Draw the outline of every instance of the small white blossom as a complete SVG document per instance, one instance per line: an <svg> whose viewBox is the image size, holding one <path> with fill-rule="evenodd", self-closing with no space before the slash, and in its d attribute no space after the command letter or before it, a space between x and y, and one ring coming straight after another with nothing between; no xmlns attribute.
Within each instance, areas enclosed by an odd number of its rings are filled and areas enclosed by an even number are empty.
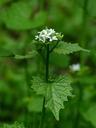
<svg viewBox="0 0 96 128"><path fill-rule="evenodd" d="M60 33L56 33L54 29L50 29L46 28L47 29L43 29L43 30L37 33L39 34L35 36L35 39L41 41L45 43L45 42L50 41L48 42L57 41L59 39L57 35L62 35Z"/></svg>
<svg viewBox="0 0 96 128"><path fill-rule="evenodd" d="M40 38L39 37L37 34L35 37L36 40Z"/></svg>
<svg viewBox="0 0 96 128"><path fill-rule="evenodd" d="M74 72L77 71L81 70L80 69L80 64L78 63L79 64L74 64L70 66L70 70Z"/></svg>

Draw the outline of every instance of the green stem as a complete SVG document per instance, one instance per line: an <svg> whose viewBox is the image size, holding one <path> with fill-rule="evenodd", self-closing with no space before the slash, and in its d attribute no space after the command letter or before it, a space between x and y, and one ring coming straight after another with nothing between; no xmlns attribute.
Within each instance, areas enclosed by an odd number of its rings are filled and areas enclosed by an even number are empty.
<svg viewBox="0 0 96 128"><path fill-rule="evenodd" d="M55 49L59 42L57 42L52 48L49 52L51 52L49 53L53 52L54 48Z"/></svg>
<svg viewBox="0 0 96 128"><path fill-rule="evenodd" d="M47 44L46 49L46 79L45 77L46 81L47 82L48 82L49 72L49 44Z"/></svg>
<svg viewBox="0 0 96 128"><path fill-rule="evenodd" d="M49 71L49 44L47 44L46 49L46 67L45 71L46 69L45 77L46 83L48 83ZM42 114L39 128L43 128L44 126L44 121L45 117L44 119L45 115L45 96L43 100Z"/></svg>

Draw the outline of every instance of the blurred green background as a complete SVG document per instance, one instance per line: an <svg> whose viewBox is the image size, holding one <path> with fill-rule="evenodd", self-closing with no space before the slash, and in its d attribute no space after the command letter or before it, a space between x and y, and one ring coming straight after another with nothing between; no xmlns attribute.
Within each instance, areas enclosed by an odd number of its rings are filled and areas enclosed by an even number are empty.
<svg viewBox="0 0 96 128"><path fill-rule="evenodd" d="M32 44L32 40L34 40L35 35L38 30L41 30L47 26L49 28L54 28L58 32L62 32L64 35L64 41L69 42L77 43L84 48L90 50L90 53L81 52L73 54L69 56L60 56L55 53L51 54L50 61L50 73L59 75L68 72L73 80L73 85L72 83L74 97L69 99L69 102L65 102L65 109L60 111L60 121L57 122L48 110L46 114L44 127L47 128L96 128L96 0L0 0L0 128L38 128L40 120L41 113L42 107L42 97L35 95L31 88L31 80L33 75L42 74L44 69L42 59L39 55L37 56L34 55L31 59L18 59L14 58L14 55L24 55L31 52L35 49ZM80 63L80 71L76 72L71 72L69 66L76 63Z"/></svg>

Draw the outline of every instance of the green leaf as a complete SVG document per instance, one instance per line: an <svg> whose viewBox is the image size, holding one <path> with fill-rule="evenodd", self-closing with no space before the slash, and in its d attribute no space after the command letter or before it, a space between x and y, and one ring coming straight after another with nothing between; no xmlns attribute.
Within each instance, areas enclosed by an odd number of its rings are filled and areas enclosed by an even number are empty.
<svg viewBox="0 0 96 128"><path fill-rule="evenodd" d="M41 78L37 77L35 79L35 76L33 80L33 84L32 88L36 91L37 94L41 94L45 96L45 107L50 109L54 115L57 120L59 120L59 113L60 109L63 109L64 107L63 103L64 101L68 101L67 97L70 96L72 96L71 91L72 89L70 85L71 82L69 78L66 78L64 75L63 77L61 76L53 82L47 83L44 82Z"/></svg>
<svg viewBox="0 0 96 128"><path fill-rule="evenodd" d="M2 14L1 18L2 16L2 21L5 23L8 28L18 30L23 30L30 29L41 26L42 25L44 25L46 18L46 13L42 11L35 13L35 14L32 18L33 2L30 0L26 1L21 1L13 3L9 8L7 8L3 9L2 13L0 14Z"/></svg>
<svg viewBox="0 0 96 128"><path fill-rule="evenodd" d="M71 91L72 89L70 85L70 80L64 77L63 79L61 75L54 83L48 85L50 86L47 87L46 96L46 107L50 109L54 115L57 120L59 120L59 113L60 109L63 109L64 107L63 103L64 101L68 101L67 97L70 96L72 96Z"/></svg>
<svg viewBox="0 0 96 128"><path fill-rule="evenodd" d="M15 55L15 59L29 59L37 55L37 53L34 49L33 51L26 55Z"/></svg>
<svg viewBox="0 0 96 128"><path fill-rule="evenodd" d="M47 83L43 82L45 81L40 78L41 77L36 76L38 77L33 77L32 84L32 88L36 93L41 95L45 95L47 84Z"/></svg>
<svg viewBox="0 0 96 128"><path fill-rule="evenodd" d="M89 51L82 48L77 44L68 43L64 42L60 42L57 48L54 49L54 53L55 52L59 54L65 54L63 55L68 54L75 52L80 51L82 50L83 51Z"/></svg>

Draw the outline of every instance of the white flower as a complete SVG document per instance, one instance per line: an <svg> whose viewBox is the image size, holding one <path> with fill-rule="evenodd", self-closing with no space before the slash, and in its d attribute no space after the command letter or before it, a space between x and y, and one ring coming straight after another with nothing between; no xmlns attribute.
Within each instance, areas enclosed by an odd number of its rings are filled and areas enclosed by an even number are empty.
<svg viewBox="0 0 96 128"><path fill-rule="evenodd" d="M36 40L40 38L39 37L37 34L35 37Z"/></svg>
<svg viewBox="0 0 96 128"><path fill-rule="evenodd" d="M39 34L35 36L35 39L41 41L45 43L47 41L52 42L53 41L57 41L58 39L57 35L59 35L59 33L56 33L54 29L50 29L46 28L47 29L43 29L43 30L37 33Z"/></svg>
<svg viewBox="0 0 96 128"><path fill-rule="evenodd" d="M74 64L70 66L70 70L74 72L77 71L81 70L80 69L80 64L78 63L76 64Z"/></svg>

